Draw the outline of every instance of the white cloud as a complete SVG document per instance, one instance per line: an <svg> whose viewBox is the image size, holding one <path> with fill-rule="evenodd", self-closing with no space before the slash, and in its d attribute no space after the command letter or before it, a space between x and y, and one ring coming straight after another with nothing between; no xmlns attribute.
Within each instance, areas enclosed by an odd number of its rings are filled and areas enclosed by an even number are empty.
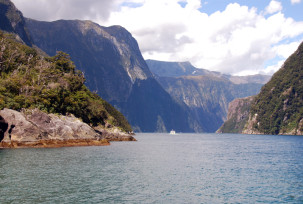
<svg viewBox="0 0 303 204"><path fill-rule="evenodd" d="M271 14L281 11L283 8L281 2L279 2L275 0L271 0L270 4L266 7L266 13Z"/></svg>
<svg viewBox="0 0 303 204"><path fill-rule="evenodd" d="M281 60L276 63L277 64L267 66L265 69L257 73L260 73L258 74L272 75L281 68L285 60Z"/></svg>
<svg viewBox="0 0 303 204"><path fill-rule="evenodd" d="M192 9L190 10L197 9L201 8L202 4L201 6L201 0L187 0L187 6L186 4L187 9Z"/></svg>
<svg viewBox="0 0 303 204"><path fill-rule="evenodd" d="M292 5L293 4L296 4L301 2L301 0L291 0Z"/></svg>
<svg viewBox="0 0 303 204"><path fill-rule="evenodd" d="M276 56L274 57L280 60L275 60L275 63L271 65L269 65L262 69L258 69L246 70L238 72L237 75L241 75L258 74L262 74L271 75L273 74L280 69L285 61L291 54L295 52L300 44L303 40L303 39L299 42L294 42L287 44L282 44L272 47L271 52L274 53L272 56Z"/></svg>
<svg viewBox="0 0 303 204"><path fill-rule="evenodd" d="M18 8L22 10L24 16L32 18L37 20L52 21L62 19L82 19L80 20L89 19L100 19L104 20L108 18L110 14L110 12L118 6L119 0L110 0L112 1L104 0L45 0L12 0L16 6Z"/></svg>
<svg viewBox="0 0 303 204"><path fill-rule="evenodd" d="M64 5L61 0L26 0L13 0L16 4L27 16L41 20L52 20L60 18L71 19L90 19L102 25L122 25L131 32L138 42L145 59L152 59L168 61L189 61L197 67L233 74L270 73L278 67L281 63L267 65L269 61L279 56L282 61L294 51L299 43L303 38L303 22L297 22L290 18L286 18L282 12L282 4L274 0L262 11L235 3L228 5L222 12L218 11L209 15L200 11L199 8L203 7L200 0L115 0L111 1L103 0L65 0ZM178 3L182 2L183 7Z"/></svg>
<svg viewBox="0 0 303 204"><path fill-rule="evenodd" d="M285 44L277 45L272 48L273 50L277 55L278 56L284 58L288 58L290 56L290 52L291 54L294 53L296 51L300 44L299 42L291 42L293 43Z"/></svg>
<svg viewBox="0 0 303 204"><path fill-rule="evenodd" d="M228 5L224 11L215 13L208 15L197 10L198 6L189 7L188 4L183 9L178 3L178 1L168 0L146 0L144 6L137 8L124 7L120 12L113 12L107 24L121 24L131 31L131 32L138 41L142 52L146 59L151 59L175 61L183 61L188 60L198 67L234 74L247 73L258 73L265 70L264 65L266 61L273 58L282 52L280 47L274 47L279 43L286 39L291 39L303 33L303 22L297 22L287 18L279 11L283 8L279 2L273 1L269 4L268 10L272 14L267 17L259 13L256 8L249 8L236 3ZM291 49L284 49L283 56L291 54Z"/></svg>

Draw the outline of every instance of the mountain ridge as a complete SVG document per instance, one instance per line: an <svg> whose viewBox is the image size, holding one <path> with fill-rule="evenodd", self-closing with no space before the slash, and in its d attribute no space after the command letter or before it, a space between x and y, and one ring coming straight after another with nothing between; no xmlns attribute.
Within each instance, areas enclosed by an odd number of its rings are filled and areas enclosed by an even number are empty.
<svg viewBox="0 0 303 204"><path fill-rule="evenodd" d="M230 81L235 84L239 84L254 83L264 84L270 80L271 76L269 75L263 75L259 74L243 76L235 76L227 74L224 74L216 71L212 71L205 69L201 68L197 68L187 61L183 62L170 62L154 60L148 59L150 60L145 60L148 65L152 73L159 77L170 77L193 76L205 76L216 77L229 80Z"/></svg>
<svg viewBox="0 0 303 204"><path fill-rule="evenodd" d="M58 49L68 53L79 69L84 73L87 80L87 84L90 89L97 92L101 97L108 101L122 112L128 119L136 131L150 132L174 129L181 132L192 132L188 119L190 117L184 108L177 103L158 83L149 69L141 54L136 40L132 37L130 33L120 26L102 27L90 21L85 21L63 20L52 22L43 22L27 19L26 21L34 42L40 49L51 55ZM163 124L160 128L157 122L162 120ZM149 92L151 87L156 90ZM152 97L146 93L153 93ZM144 100L149 97L152 100ZM134 106L130 101L138 105ZM60 32L60 37L56 34ZM170 114L170 118L165 116ZM163 108L158 106L162 104ZM146 121L143 125L142 121ZM150 109L152 111L145 111Z"/></svg>
<svg viewBox="0 0 303 204"><path fill-rule="evenodd" d="M33 45L32 42L30 35L25 25L26 24L23 15L15 6L10 0L0 0L0 20L1 18L0 26L1 30L8 32L15 33L18 37L17 39L24 42L26 45L31 46Z"/></svg>

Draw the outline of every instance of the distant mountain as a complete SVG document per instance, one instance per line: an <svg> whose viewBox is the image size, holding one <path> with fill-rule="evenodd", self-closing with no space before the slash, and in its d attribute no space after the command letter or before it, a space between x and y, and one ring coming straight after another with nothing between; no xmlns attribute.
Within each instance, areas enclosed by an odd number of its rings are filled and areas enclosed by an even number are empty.
<svg viewBox="0 0 303 204"><path fill-rule="evenodd" d="M246 97L258 94L264 83L250 83L254 81L262 82L268 78L265 76L233 77L229 75L225 75L218 72L214 72L203 69L196 68L188 62L166 62L151 60L147 60L147 63L153 73L157 76L156 78L168 93L181 103L185 104L190 112L190 115L194 118L193 120L198 121L198 125L195 130L199 131L200 126L205 132L214 132L223 124L226 119L228 110L228 104L235 99L238 98ZM241 80L241 83L234 83L230 78Z"/></svg>
<svg viewBox="0 0 303 204"><path fill-rule="evenodd" d="M226 75L226 79L227 78L232 82L235 84L239 84L254 83L264 84L268 82L271 78L271 76L269 75L264 75L259 74L255 75L241 76L234 76Z"/></svg>
<svg viewBox="0 0 303 204"><path fill-rule="evenodd" d="M195 67L189 62L171 62L152 60L146 60L146 62L152 73L153 73L157 76L162 77L170 77L191 76L211 75L215 76L220 75L220 73L214 72L209 71L204 69L199 69Z"/></svg>
<svg viewBox="0 0 303 204"><path fill-rule="evenodd" d="M251 107L248 121L242 133L253 134L280 134L303 135L303 43L301 43L297 50L287 59L281 69L273 75L272 79L265 85L255 99Z"/></svg>
<svg viewBox="0 0 303 204"><path fill-rule="evenodd" d="M195 130L191 127L193 123L189 121L190 116L183 106L176 102L159 84L154 78L142 56L137 43L130 33L120 26L102 27L90 21L69 21L63 20L52 22L43 22L27 19L26 22L35 45L36 45L48 54L52 56L59 50L69 53L72 59L80 70L83 71L87 80L86 83L90 90L95 91L103 98L119 109L128 119L135 131L151 132L160 131L167 131L174 129L179 132L191 132Z"/></svg>
<svg viewBox="0 0 303 204"><path fill-rule="evenodd" d="M25 20L22 14L14 5L10 0L0 0L0 30L7 31L5 32L13 33L17 35L19 39L29 46L32 46L32 41L27 29L25 25Z"/></svg>
<svg viewBox="0 0 303 204"><path fill-rule="evenodd" d="M253 83L264 84L268 82L270 80L271 76L267 75L263 75L257 74L258 75L238 76L234 76L226 74L223 74L219 72L211 71L205 69L199 68L194 67L190 62L169 62L153 60L146 60L146 62L152 73L159 77L169 77L192 76L206 76L217 77L230 80L232 83L237 84L242 84Z"/></svg>

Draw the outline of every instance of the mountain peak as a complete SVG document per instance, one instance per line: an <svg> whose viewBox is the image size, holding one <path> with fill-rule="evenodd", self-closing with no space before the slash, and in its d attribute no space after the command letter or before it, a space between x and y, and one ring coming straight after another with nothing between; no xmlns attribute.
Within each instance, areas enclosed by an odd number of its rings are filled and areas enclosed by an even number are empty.
<svg viewBox="0 0 303 204"><path fill-rule="evenodd" d="M10 6L14 6L16 8L13 3L9 0L0 0L0 4L2 4Z"/></svg>
<svg viewBox="0 0 303 204"><path fill-rule="evenodd" d="M7 32L16 34L17 35L17 39L21 39L23 42L29 46L32 46L32 41L26 27L25 22L23 15L15 6L10 0L0 0L0 11L1 9L0 16L0 29Z"/></svg>

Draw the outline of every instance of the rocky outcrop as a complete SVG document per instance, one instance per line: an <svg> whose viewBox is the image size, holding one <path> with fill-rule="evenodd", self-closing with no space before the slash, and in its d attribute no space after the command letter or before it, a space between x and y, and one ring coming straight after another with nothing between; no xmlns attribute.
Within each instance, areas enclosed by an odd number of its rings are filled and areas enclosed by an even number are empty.
<svg viewBox="0 0 303 204"><path fill-rule="evenodd" d="M136 140L133 136L132 137L133 133L128 134L128 133L121 132L118 128L106 128L106 129L99 126L100 127L95 127L94 130L102 135L102 139L103 138L111 142L112 141L136 141Z"/></svg>
<svg viewBox="0 0 303 204"><path fill-rule="evenodd" d="M227 119L228 120L235 118L236 123L237 122L241 122L243 119L248 117L249 109L250 106L254 98L253 96L251 97L249 97L238 99L233 100L229 105Z"/></svg>
<svg viewBox="0 0 303 204"><path fill-rule="evenodd" d="M132 141L136 139L127 134L117 131L112 135L110 130L103 130L99 126L99 131L95 130L87 124L81 121L72 115L67 116L52 114L47 114L37 109L29 110L23 110L20 112L9 109L4 109L0 111L1 118L0 123L0 134L3 133L3 138L0 147L51 147L74 146L86 146L93 145L97 146L109 144L109 139L111 141L120 139L122 141L128 140Z"/></svg>
<svg viewBox="0 0 303 204"><path fill-rule="evenodd" d="M217 132L218 133L242 133L242 131L249 117L249 113L250 107L254 99L254 95L250 97L243 98L239 99L236 99L229 103L228 114L227 119Z"/></svg>

